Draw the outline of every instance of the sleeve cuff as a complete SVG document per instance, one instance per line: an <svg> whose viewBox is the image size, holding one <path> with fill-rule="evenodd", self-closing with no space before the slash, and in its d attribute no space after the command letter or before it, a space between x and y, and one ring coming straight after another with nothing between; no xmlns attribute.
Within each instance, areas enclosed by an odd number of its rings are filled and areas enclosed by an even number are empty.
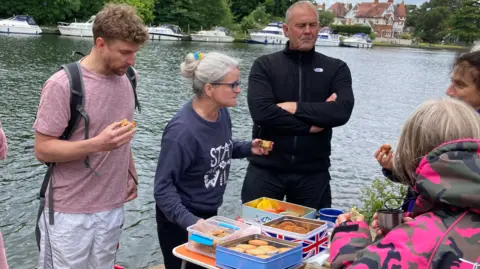
<svg viewBox="0 0 480 269"><path fill-rule="evenodd" d="M183 221L180 223L179 224L183 229L187 230L188 227L193 225L199 221L197 220L201 220L198 217L190 213L189 215L185 217Z"/></svg>
<svg viewBox="0 0 480 269"><path fill-rule="evenodd" d="M246 144L242 146L242 155L246 157L250 157L253 156L252 149L252 142L246 142L248 143L244 143Z"/></svg>

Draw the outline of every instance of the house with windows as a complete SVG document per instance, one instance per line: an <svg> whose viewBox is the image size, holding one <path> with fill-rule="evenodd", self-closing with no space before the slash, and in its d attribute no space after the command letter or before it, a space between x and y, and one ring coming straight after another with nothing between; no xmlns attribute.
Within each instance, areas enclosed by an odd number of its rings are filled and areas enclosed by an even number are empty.
<svg viewBox="0 0 480 269"><path fill-rule="evenodd" d="M328 8L328 11L332 12L335 16L333 24L335 24L340 25L345 24L345 17L347 14L349 10L349 5L344 3L336 2L338 3L335 3Z"/></svg>
<svg viewBox="0 0 480 269"><path fill-rule="evenodd" d="M397 38L400 34L404 33L406 17L406 9L404 0L397 4L394 3L394 0L386 0L386 2L380 2L380 0L375 0L372 2L364 2L353 5L351 8L347 5L339 2L333 4L328 10L334 13L336 18L335 19L334 24L356 25L365 25L369 27L376 33L378 37L391 38Z"/></svg>

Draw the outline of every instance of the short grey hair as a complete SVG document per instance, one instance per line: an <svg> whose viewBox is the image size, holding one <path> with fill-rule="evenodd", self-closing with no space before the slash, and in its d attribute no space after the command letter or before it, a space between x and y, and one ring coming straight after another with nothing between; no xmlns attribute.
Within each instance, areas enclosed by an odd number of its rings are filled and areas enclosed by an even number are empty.
<svg viewBox="0 0 480 269"><path fill-rule="evenodd" d="M469 105L462 101L446 97L439 100L430 100L426 101L419 106L417 108L407 120L402 129L397 148L393 158L393 169L396 176L402 182L414 187L415 172L422 158L435 148L446 142L467 138L480 139L480 118L477 112Z"/></svg>
<svg viewBox="0 0 480 269"><path fill-rule="evenodd" d="M209 83L217 83L222 81L226 75L234 69L239 67L239 60L233 58L224 54L216 52L203 54L203 59L197 59L196 56L200 53L189 53L185 58L184 62L182 62L180 67L182 76L192 79L193 91L196 96L200 96L203 94L205 85Z"/></svg>
<svg viewBox="0 0 480 269"><path fill-rule="evenodd" d="M294 8L302 6L307 6L311 8L316 11L317 17L317 21L319 20L319 16L317 7L310 1L302 0L304 1L300 1L296 2L289 7L286 12L285 17L285 23L287 24L290 19L291 15L292 12Z"/></svg>

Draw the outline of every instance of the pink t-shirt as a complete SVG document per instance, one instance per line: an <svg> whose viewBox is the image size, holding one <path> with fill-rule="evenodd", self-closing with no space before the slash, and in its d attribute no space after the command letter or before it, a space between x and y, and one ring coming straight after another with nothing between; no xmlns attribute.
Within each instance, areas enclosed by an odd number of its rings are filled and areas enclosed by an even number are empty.
<svg viewBox="0 0 480 269"><path fill-rule="evenodd" d="M5 159L7 154L8 149L7 140L4 131L2 127L1 122L0 123L0 160L1 160Z"/></svg>
<svg viewBox="0 0 480 269"><path fill-rule="evenodd" d="M7 262L6 253L5 249L1 232L0 233L0 269L7 269L9 268Z"/></svg>
<svg viewBox="0 0 480 269"><path fill-rule="evenodd" d="M54 211L64 213L96 213L113 209L122 206L127 192L127 183L130 152L130 143L110 152L101 152L89 155L90 166L99 173L99 177L84 165L84 158L69 162L59 163L55 166L53 174L54 204ZM109 125L125 118L132 122L134 107L134 96L132 88L127 76L106 76L91 72L82 66L81 70L83 75L85 100L84 108L89 117L89 138L96 136ZM33 127L36 131L49 136L60 137L67 126L70 115L70 94L69 81L65 71L61 70L48 79L43 87L36 120ZM84 140L84 121L82 118L70 139L72 141ZM48 190L46 196L46 204L48 207Z"/></svg>

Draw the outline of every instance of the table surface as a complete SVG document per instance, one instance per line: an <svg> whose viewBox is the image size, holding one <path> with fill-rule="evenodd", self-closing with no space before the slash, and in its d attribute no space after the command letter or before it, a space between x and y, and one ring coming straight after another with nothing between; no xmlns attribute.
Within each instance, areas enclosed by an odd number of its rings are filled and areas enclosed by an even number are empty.
<svg viewBox="0 0 480 269"><path fill-rule="evenodd" d="M177 257L188 262L201 266L208 269L217 269L220 267L216 267L216 263L214 258L208 257L195 252L190 251L186 248L186 244L181 245L173 249L173 254ZM316 257L313 257L308 260L307 263L313 263L318 261L320 266L321 266L326 259L328 259L328 253L326 257L325 254L321 254ZM309 268L324 268L322 267L313 267L306 267Z"/></svg>
<svg viewBox="0 0 480 269"><path fill-rule="evenodd" d="M191 263L196 264L205 268L212 269L217 269L219 268L215 266L216 264L215 259L196 253L191 251L186 248L186 244L184 244L177 247L173 249L173 254L177 257Z"/></svg>

